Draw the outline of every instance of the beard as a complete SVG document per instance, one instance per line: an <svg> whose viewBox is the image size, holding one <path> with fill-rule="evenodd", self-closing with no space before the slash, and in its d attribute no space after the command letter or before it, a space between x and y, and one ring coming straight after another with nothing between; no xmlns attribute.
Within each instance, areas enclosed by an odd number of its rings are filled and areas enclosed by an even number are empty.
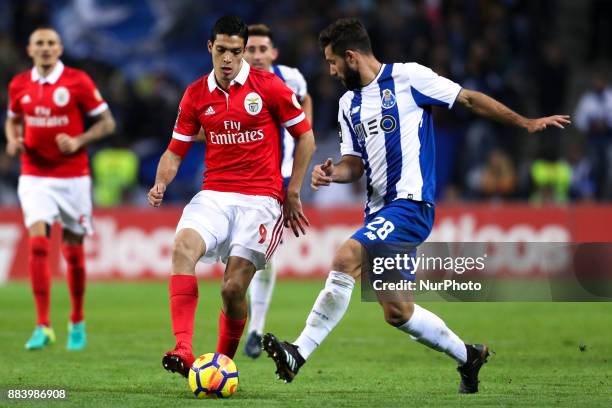
<svg viewBox="0 0 612 408"><path fill-rule="evenodd" d="M347 65L345 65L344 80L342 81L347 89L351 91L361 87L361 79L360 75L358 71L351 68Z"/></svg>

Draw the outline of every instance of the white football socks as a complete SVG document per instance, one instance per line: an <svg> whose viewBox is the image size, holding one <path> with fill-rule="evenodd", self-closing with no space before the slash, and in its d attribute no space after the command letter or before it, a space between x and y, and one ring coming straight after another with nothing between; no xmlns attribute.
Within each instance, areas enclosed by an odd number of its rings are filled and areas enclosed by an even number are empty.
<svg viewBox="0 0 612 408"><path fill-rule="evenodd" d="M297 346L300 354L306 360L310 355L323 341L326 337L342 318L347 311L355 281L353 277L345 273L335 271L331 271L326 281L325 287L320 293L307 319L305 327L299 337L292 343Z"/></svg>
<svg viewBox="0 0 612 408"><path fill-rule="evenodd" d="M250 306L250 312L248 329L247 333L255 332L261 336L264 329L266 316L271 300L276 278L276 274L271 261L266 264L264 269L256 272L252 280L249 288Z"/></svg>
<svg viewBox="0 0 612 408"><path fill-rule="evenodd" d="M431 348L445 353L456 360L460 364L464 364L467 360L467 351L464 342L452 331L447 327L443 320L431 312L415 304L413 314L408 322L397 328L409 334L411 338Z"/></svg>

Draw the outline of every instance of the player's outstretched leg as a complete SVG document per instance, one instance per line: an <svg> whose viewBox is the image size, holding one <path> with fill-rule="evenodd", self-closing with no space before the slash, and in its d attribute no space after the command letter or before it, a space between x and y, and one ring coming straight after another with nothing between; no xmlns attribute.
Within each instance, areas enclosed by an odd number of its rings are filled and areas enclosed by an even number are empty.
<svg viewBox="0 0 612 408"><path fill-rule="evenodd" d="M278 341L275 336L269 333L264 336L263 346L268 356L274 360L278 377L286 382L291 382L310 355L323 341L339 322L347 311L355 281L354 277L359 276L361 263L361 244L350 238L336 253L333 263L334 270L330 272L323 289L320 293L307 319L306 325L299 337L292 344Z"/></svg>
<svg viewBox="0 0 612 408"><path fill-rule="evenodd" d="M467 345L451 330L447 327L443 320L433 313L413 303L407 302L381 302L385 315L385 319L389 324L410 335L411 338L435 350L443 352L456 360L459 365L458 370L461 376L459 391L463 393L474 393L478 391L478 372L487 359L489 353L486 345Z"/></svg>
<svg viewBox="0 0 612 408"><path fill-rule="evenodd" d="M291 382L312 352L318 347L346 313L354 284L354 278L342 272L332 271L329 275L324 288L320 293L307 319L305 328L293 344L279 341L270 332L263 337L263 347L269 357L273 359L277 368L276 372L278 377L286 382Z"/></svg>
<svg viewBox="0 0 612 408"><path fill-rule="evenodd" d="M247 340L244 349L244 353L248 356L255 359L259 357L262 351L262 337L267 313L270 303L276 279L276 274L271 261L266 264L264 269L256 272L249 287L249 294L250 300L248 334Z"/></svg>
<svg viewBox="0 0 612 408"><path fill-rule="evenodd" d="M195 274L195 264L205 251L205 244L197 232L191 229L182 229L177 234L174 245L172 259L173 274L170 278L169 289L172 326L176 341L175 348L165 353L162 360L163 367L170 372L176 372L185 377L188 376L189 369L195 360L192 349L194 318L198 300L198 286Z"/></svg>

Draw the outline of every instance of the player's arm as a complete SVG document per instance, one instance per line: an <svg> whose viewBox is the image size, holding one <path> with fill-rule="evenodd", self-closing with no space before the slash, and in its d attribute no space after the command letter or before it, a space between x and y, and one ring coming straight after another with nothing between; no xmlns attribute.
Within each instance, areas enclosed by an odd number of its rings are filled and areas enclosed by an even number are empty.
<svg viewBox="0 0 612 408"><path fill-rule="evenodd" d="M5 133L7 142L6 147L6 152L10 157L14 157L20 153L24 150L23 137L23 121L21 116L8 116L5 122Z"/></svg>
<svg viewBox="0 0 612 408"><path fill-rule="evenodd" d="M56 136L56 142L61 152L65 154L73 154L85 146L110 135L116 130L116 124L113 116L109 109L106 109L98 115L94 117L94 123L81 135L74 137L64 133L61 133Z"/></svg>
<svg viewBox="0 0 612 408"><path fill-rule="evenodd" d="M457 102L477 114L484 117L501 123L513 125L525 129L530 133L541 131L550 126L557 127L563 129L565 125L571 123L569 115L557 115L533 119L527 118L517 113L498 101L480 92L467 89L462 89L457 98Z"/></svg>
<svg viewBox="0 0 612 408"><path fill-rule="evenodd" d="M303 224L310 226L309 222L303 213L302 208L300 194L307 169L311 161L315 148L315 142L313 130L311 128L296 138L296 144L291 177L287 189L284 208L285 226L291 228L296 237L299 236L298 229L305 235L305 229Z"/></svg>
<svg viewBox="0 0 612 408"><path fill-rule="evenodd" d="M147 197L151 206L158 207L161 205L167 186L175 177L182 161L182 157L168 148L161 157L158 166L156 174L155 184L150 190Z"/></svg>
<svg viewBox="0 0 612 408"><path fill-rule="evenodd" d="M188 88L185 93L180 103L174 128L171 140L167 149L160 158L156 174L155 184L150 190L147 196L149 203L154 207L160 207L168 184L173 181L176 175L183 158L188 152L198 134L201 129L201 124L194 113L194 107L191 99L190 88Z"/></svg>
<svg viewBox="0 0 612 408"><path fill-rule="evenodd" d="M5 122L6 152L10 157L13 157L25 150L24 142L23 111L20 102L20 90L19 81L14 79L9 83L8 92L8 102L7 117Z"/></svg>
<svg viewBox="0 0 612 408"><path fill-rule="evenodd" d="M313 190L318 190L318 187L323 186L329 186L332 182L339 183L351 183L360 179L364 171L364 165L362 159L359 157L351 155L344 155L338 163L334 164L331 158L328 158L325 163L315 166L312 173L311 186Z"/></svg>

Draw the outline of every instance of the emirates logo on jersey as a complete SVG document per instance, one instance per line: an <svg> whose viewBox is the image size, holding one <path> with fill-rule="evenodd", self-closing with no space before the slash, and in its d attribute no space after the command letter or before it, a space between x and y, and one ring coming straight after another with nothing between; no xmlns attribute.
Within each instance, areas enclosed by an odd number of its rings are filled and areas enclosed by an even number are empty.
<svg viewBox="0 0 612 408"><path fill-rule="evenodd" d="M263 102L261 96L254 92L250 92L245 98L244 103L245 110L251 115L256 115L260 113L263 107Z"/></svg>
<svg viewBox="0 0 612 408"><path fill-rule="evenodd" d="M53 101L58 107L62 107L66 106L69 102L70 98L70 94L67 88L63 87L57 87L53 93Z"/></svg>
<svg viewBox="0 0 612 408"><path fill-rule="evenodd" d="M224 121L224 131L220 132L216 131L208 131L208 140L209 144L222 145L241 144L262 141L264 138L264 133L262 129L242 129L242 124L238 121L226 120L228 121Z"/></svg>

